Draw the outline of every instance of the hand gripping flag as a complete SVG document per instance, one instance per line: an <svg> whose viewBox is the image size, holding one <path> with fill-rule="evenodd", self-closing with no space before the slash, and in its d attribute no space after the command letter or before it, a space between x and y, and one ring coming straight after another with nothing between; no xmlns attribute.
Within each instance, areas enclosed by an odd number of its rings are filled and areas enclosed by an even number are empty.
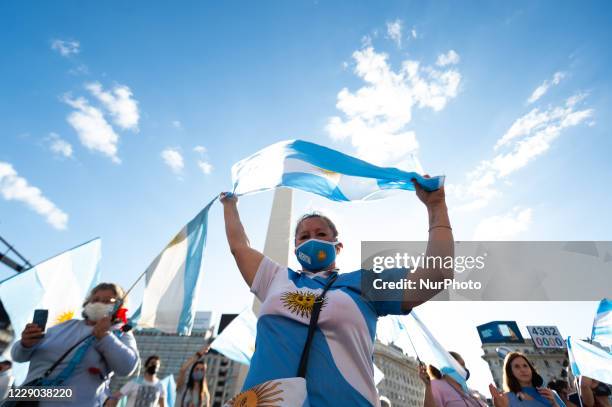
<svg viewBox="0 0 612 407"><path fill-rule="evenodd" d="M232 166L232 178L234 185L234 194L244 195L283 186L314 193L335 201L353 201L378 199L386 197L399 189L415 190L411 180L415 179L425 190L432 191L440 188L444 183L444 176L425 178L415 172L408 172L393 168L383 168L319 145L301 140L290 140L277 143L265 148Z"/></svg>

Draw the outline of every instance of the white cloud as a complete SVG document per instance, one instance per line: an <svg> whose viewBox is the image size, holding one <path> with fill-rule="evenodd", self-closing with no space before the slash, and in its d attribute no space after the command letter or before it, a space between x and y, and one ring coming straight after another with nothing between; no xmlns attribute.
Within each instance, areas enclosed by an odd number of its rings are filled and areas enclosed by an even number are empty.
<svg viewBox="0 0 612 407"><path fill-rule="evenodd" d="M506 180L509 175L526 166L531 162L548 151L553 143L561 134L563 130L578 125L593 116L593 109L577 110L577 105L586 95L576 94L566 100L564 105L556 107L551 107L543 111L536 108L514 122L508 131L497 141L494 151L504 147L506 151L500 152L491 159L482 161L467 176L467 183L463 185L449 185L448 190L450 195L465 203L457 209L478 209L487 205L489 201L499 194L496 185L501 181Z"/></svg>
<svg viewBox="0 0 612 407"><path fill-rule="evenodd" d="M417 32L415 28L414 27L411 31L411 35L413 39L416 39L417 37Z"/></svg>
<svg viewBox="0 0 612 407"><path fill-rule="evenodd" d="M193 150L195 152L202 154L206 153L207 151L206 147L199 145L197 146L195 146Z"/></svg>
<svg viewBox="0 0 612 407"><path fill-rule="evenodd" d="M77 41L67 41L56 39L52 41L51 46L52 49L58 52L63 56L67 57L71 55L78 54L80 51L80 43Z"/></svg>
<svg viewBox="0 0 612 407"><path fill-rule="evenodd" d="M71 144L64 140L58 134L51 132L48 138L50 150L55 154L68 158L72 157L73 151Z"/></svg>
<svg viewBox="0 0 612 407"><path fill-rule="evenodd" d="M523 209L519 208L513 208L513 210L503 215L489 217L482 220L477 226L474 233L473 240L486 241L495 241L514 240L522 233L528 230L532 220L532 208L527 208Z"/></svg>
<svg viewBox="0 0 612 407"><path fill-rule="evenodd" d="M88 101L82 97L75 99L65 96L63 101L77 110L70 113L67 117L67 121L76 131L82 144L88 149L101 152L111 158L114 163L121 163L117 155L117 145L119 137L114 131L112 127L106 120L102 112L98 109L90 105Z"/></svg>
<svg viewBox="0 0 612 407"><path fill-rule="evenodd" d="M398 19L394 20L396 21L391 22L387 22L386 27L387 25L387 35L391 40L395 42L397 46L401 48L402 34L402 21Z"/></svg>
<svg viewBox="0 0 612 407"><path fill-rule="evenodd" d="M211 173L213 169L213 166L209 163L205 161L201 160L198 160L198 165L204 174L208 174L207 175Z"/></svg>
<svg viewBox="0 0 612 407"><path fill-rule="evenodd" d="M184 167L184 161L182 156L178 150L172 148L168 148L162 151L161 156L164 161L172 171L176 174L180 174Z"/></svg>
<svg viewBox="0 0 612 407"><path fill-rule="evenodd" d="M133 95L129 87L122 85L116 85L111 91L104 91L101 84L97 82L86 84L86 89L90 91L92 95L96 97L110 113L115 124L124 129L138 131L138 123L140 117L138 107L138 102L132 98Z"/></svg>
<svg viewBox="0 0 612 407"><path fill-rule="evenodd" d="M39 214L45 217L46 221L55 228L61 230L66 229L68 221L68 215L60 209L51 201L43 195L41 189L31 186L25 178L19 176L11 164L0 161L0 192L5 200L13 200L20 201Z"/></svg>
<svg viewBox="0 0 612 407"><path fill-rule="evenodd" d="M460 61L460 57L454 50L450 50L445 54L439 54L436 63L436 65L443 67L444 66L458 64Z"/></svg>
<svg viewBox="0 0 612 407"><path fill-rule="evenodd" d="M338 93L336 107L344 114L344 118L337 116L329 118L326 129L331 138L336 141L349 140L356 149L359 157L379 165L394 165L412 155L419 148L415 133L405 128L412 118L412 110L415 106L423 108L427 107L437 111L442 110L448 101L457 96L461 75L455 69L437 70L430 67L421 67L418 61L404 60L398 72L391 70L386 53L378 53L371 47L366 47L353 53L353 58L355 62L354 73L364 81L365 85L353 93L345 88Z"/></svg>
<svg viewBox="0 0 612 407"><path fill-rule="evenodd" d="M178 129L182 129L182 124L179 120L175 120L173 121L172 122L172 126Z"/></svg>
<svg viewBox="0 0 612 407"><path fill-rule="evenodd" d="M539 86L534 90L532 94L527 101L528 105L529 104L533 103L539 99L548 91L551 86L558 85L565 76L565 72L556 72L551 80L546 80Z"/></svg>

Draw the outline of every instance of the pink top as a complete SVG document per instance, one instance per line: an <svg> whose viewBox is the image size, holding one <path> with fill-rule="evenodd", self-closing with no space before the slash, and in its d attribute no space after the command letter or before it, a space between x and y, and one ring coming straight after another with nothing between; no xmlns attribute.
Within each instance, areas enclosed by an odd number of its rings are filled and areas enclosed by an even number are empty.
<svg viewBox="0 0 612 407"><path fill-rule="evenodd" d="M431 385L432 391L437 407L482 407L487 405L472 397L472 396L454 388L451 384L444 380L432 380Z"/></svg>

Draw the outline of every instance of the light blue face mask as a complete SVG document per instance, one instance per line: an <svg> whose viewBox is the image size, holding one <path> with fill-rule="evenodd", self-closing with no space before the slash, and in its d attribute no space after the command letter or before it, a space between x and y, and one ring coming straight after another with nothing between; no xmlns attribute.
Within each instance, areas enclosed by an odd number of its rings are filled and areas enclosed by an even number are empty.
<svg viewBox="0 0 612 407"><path fill-rule="evenodd" d="M316 239L311 239L296 247L296 255L299 262L305 270L312 271L319 271L324 269L331 265L335 261L336 253L335 246L339 243Z"/></svg>
<svg viewBox="0 0 612 407"><path fill-rule="evenodd" d="M469 390L466 382L467 378L465 378L454 369L449 367L446 367L441 370L441 372L443 375L451 377L454 380L459 384L460 384L463 390L466 394Z"/></svg>

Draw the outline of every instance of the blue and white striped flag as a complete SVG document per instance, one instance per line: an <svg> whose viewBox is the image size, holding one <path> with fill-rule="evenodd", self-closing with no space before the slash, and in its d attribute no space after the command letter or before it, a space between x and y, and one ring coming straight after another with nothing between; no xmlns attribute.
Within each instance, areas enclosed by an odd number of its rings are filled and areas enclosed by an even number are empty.
<svg viewBox="0 0 612 407"><path fill-rule="evenodd" d="M290 187L317 194L336 201L347 201L370 200L384 198L398 189L414 190L413 177L425 190L432 191L438 189L444 184L444 176L425 178L415 172L408 172L393 168L383 168L319 145L301 140L290 140L277 143L267 147L232 166L233 193L243 195L275 188L281 186Z"/></svg>
<svg viewBox="0 0 612 407"><path fill-rule="evenodd" d="M468 389L466 381L467 374L465 370L452 356L436 339L418 317L413 309L409 315L403 316L390 316L379 319L377 326L376 336L382 342L387 344L391 342L403 349L407 353L416 352L417 356L422 362L435 366L442 374L450 376L461 385L466 393Z"/></svg>
<svg viewBox="0 0 612 407"><path fill-rule="evenodd" d="M194 218L178 232L166 247L155 259L146 271L146 277L145 288L141 307L132 318L142 328L155 328L164 332L190 335L194 323L195 307L200 280L202 260L207 234L208 212L215 198Z"/></svg>
<svg viewBox="0 0 612 407"><path fill-rule="evenodd" d="M612 353L606 351L584 341L568 337L567 342L568 351L572 373L576 376L586 376L590 378L595 379L608 384L612 384Z"/></svg>
<svg viewBox="0 0 612 407"><path fill-rule="evenodd" d="M8 315L17 340L27 323L31 322L35 309L47 309L49 313L47 327L75 318L79 318L83 302L90 289L100 281L99 264L101 256L101 240L97 238L62 253L40 263L34 267L0 282L0 297ZM28 367L27 363L14 363L13 370L18 386L25 378ZM10 345L6 352L10 352Z"/></svg>
<svg viewBox="0 0 612 407"><path fill-rule="evenodd" d="M211 344L211 348L221 353L232 360L242 364L249 365L255 349L255 345L257 318L251 308L247 308L231 321L227 326L216 338Z"/></svg>
<svg viewBox="0 0 612 407"><path fill-rule="evenodd" d="M608 299L603 299L600 303L593 323L591 340L597 342L603 346L612 347L612 301Z"/></svg>

